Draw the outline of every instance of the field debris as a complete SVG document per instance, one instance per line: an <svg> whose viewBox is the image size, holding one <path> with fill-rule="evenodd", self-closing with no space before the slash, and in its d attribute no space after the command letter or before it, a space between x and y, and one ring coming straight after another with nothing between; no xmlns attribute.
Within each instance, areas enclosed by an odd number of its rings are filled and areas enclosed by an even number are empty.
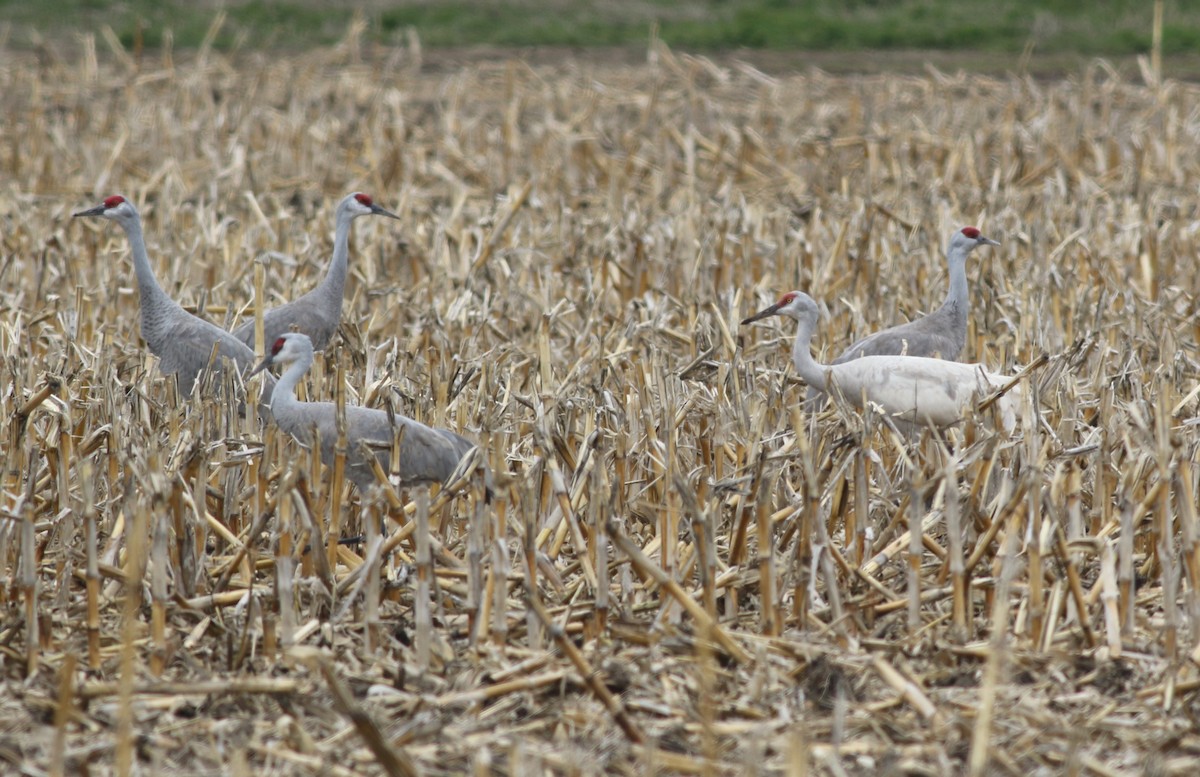
<svg viewBox="0 0 1200 777"><path fill-rule="evenodd" d="M294 55L117 55L87 38L79 58L13 53L0 73L6 122L0 183L0 567L5 613L0 629L0 760L22 773L261 774L1191 774L1200 755L1200 526L1200 365L1197 354L1200 86L1127 80L1100 62L1068 79L772 73L655 47L644 63L477 61L458 68L420 67L391 50L346 46ZM123 235L69 215L116 189L138 203L157 276L172 299L227 330L252 313L252 299L278 304L314 286L329 260L333 209L345 191L370 190L402 220L355 225L342 327L304 380L307 397L389 409L478 440L496 492L488 502L480 466L463 466L449 488L359 491L273 426L205 396L179 397L139 340L135 285ZM909 434L836 402L809 414L789 359L790 327L736 323L793 287L826 302L814 354L822 362L859 336L930 311L945 291L944 235L972 223L1002 242L967 265L973 298L965 358L1010 373L1032 363L1014 432L1004 434L987 408L940 434Z"/></svg>

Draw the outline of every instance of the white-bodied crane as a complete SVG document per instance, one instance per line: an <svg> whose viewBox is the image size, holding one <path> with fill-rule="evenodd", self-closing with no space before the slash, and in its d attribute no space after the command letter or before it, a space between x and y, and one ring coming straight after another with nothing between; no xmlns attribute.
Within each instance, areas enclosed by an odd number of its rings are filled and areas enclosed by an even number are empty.
<svg viewBox="0 0 1200 777"><path fill-rule="evenodd" d="M375 454L385 472L389 471L391 449L397 432L401 434L398 474L401 486L444 481L454 472L461 460L476 444L452 431L433 428L406 417L381 410L347 405L345 411L347 444L346 476L364 492L377 481L369 456ZM256 373L276 364L287 366L276 385L270 411L277 425L306 447L311 445L314 429L319 437L321 461L332 466L338 437L335 404L330 402L302 402L297 399L296 386L313 363L314 351L311 339L303 333L289 332L277 337L267 355L255 369Z"/></svg>
<svg viewBox="0 0 1200 777"><path fill-rule="evenodd" d="M834 389L859 410L869 401L904 427L946 426L958 422L975 401L1007 385L1013 379L989 371L981 365L904 355L868 355L837 364L823 365L816 362L810 352L810 342L819 317L819 309L812 298L800 291L792 291L785 294L774 304L743 320L743 325L774 315L784 315L797 321L798 329L793 349L793 360L797 373L810 386L827 393ZM1014 428L1019 403L1017 390L1013 389L998 399L1002 423L1007 432Z"/></svg>
<svg viewBox="0 0 1200 777"><path fill-rule="evenodd" d="M214 368L219 373L227 359L233 361L240 373L254 364L257 356L249 347L222 328L188 312L167 295L156 279L148 259L140 216L133 203L121 195L112 195L93 208L75 213L73 217L102 217L116 222L125 232L129 242L139 291L140 331L151 352L159 358L159 366L162 373L177 376L179 389L183 396L191 396L199 374L209 365L215 343L219 348ZM269 403L274 380L268 375L263 387L262 404Z"/></svg>
<svg viewBox="0 0 1200 777"><path fill-rule="evenodd" d="M397 215L375 204L371 195L355 191L342 199L335 212L335 231L333 255L324 279L309 292L290 302L263 313L264 344L268 346L276 341L284 333L295 330L309 335L316 350L323 350L339 327L343 304L345 283L348 271L349 237L353 220L364 215L380 215L399 220ZM233 335L249 347L255 348L254 320L250 320L233 330Z"/></svg>

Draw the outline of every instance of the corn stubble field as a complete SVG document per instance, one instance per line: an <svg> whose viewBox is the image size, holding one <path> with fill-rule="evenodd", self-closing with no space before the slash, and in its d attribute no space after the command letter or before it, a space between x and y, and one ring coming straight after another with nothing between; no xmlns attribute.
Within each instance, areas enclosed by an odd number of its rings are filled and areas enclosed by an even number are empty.
<svg viewBox="0 0 1200 777"><path fill-rule="evenodd" d="M437 774L1187 774L1200 753L1198 478L1196 268L1200 120L1195 85L1123 79L1101 63L1056 83L940 74L835 78L819 73L766 75L733 60L702 60L654 46L641 64L483 62L423 68L412 51L362 50L351 39L335 49L280 58L200 52L168 62L85 45L78 60L7 54L3 68L1 311L3 480L0 758L26 773ZM275 428L210 399L179 401L138 339L137 297L125 237L114 224L69 217L116 192L140 205L153 265L168 293L223 326L252 311L257 277L272 305L316 284L331 252L332 207L351 190L367 191L404 220L364 219L356 224L343 329L309 376L308 396L382 406L479 439L497 484L487 504L478 475L442 491L359 494ZM790 362L791 321L739 327L738 320L797 287L828 305L814 348L826 360L856 337L935 308L946 289L942 247L954 227L974 223L1003 244L969 260L973 302L966 358L1011 373L1048 355L1028 377L1022 423L1006 436L986 410L946 433L908 438L837 404L804 414ZM388 554L379 552L378 517L389 516Z"/></svg>

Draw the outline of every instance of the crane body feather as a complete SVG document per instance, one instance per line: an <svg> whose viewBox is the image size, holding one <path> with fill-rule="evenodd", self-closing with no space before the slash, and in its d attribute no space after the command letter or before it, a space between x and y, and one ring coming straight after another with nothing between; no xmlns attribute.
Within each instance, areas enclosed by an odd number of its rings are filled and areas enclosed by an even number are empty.
<svg viewBox="0 0 1200 777"><path fill-rule="evenodd" d="M347 476L362 490L368 489L376 480L370 457L375 455L385 473L390 470L391 448L398 434L400 438L398 477L401 486L444 481L454 472L462 458L476 445L470 440L452 431L434 428L398 414L389 414L383 410L348 405L344 408L345 414ZM301 402L296 395L296 387L313 362L313 349L310 337L301 333L289 332L277 338L270 354L259 363L256 372L274 363L288 365L276 385L270 411L277 425L303 445L312 448L314 433L320 438L320 459L327 465L333 465L338 440L335 404L330 402Z"/></svg>
<svg viewBox="0 0 1200 777"><path fill-rule="evenodd" d="M860 410L869 401L897 421L914 426L946 426L956 423L979 400L1007 384L1012 378L987 371L982 365L953 362L933 358L902 356L866 356L826 368L828 384ZM1002 424L1009 431L1015 426L1014 394L1010 393L1000 400Z"/></svg>

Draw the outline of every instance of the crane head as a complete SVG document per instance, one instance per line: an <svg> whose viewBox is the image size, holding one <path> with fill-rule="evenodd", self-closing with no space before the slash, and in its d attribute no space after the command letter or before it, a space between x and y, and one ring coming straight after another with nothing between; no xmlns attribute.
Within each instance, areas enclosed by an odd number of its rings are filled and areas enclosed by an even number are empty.
<svg viewBox="0 0 1200 777"><path fill-rule="evenodd" d="M277 338L273 344L269 352L255 367L249 374L248 378L275 364L289 364L306 357L311 360L313 353L313 345L309 336L299 332L288 332Z"/></svg>
<svg viewBox="0 0 1200 777"><path fill-rule="evenodd" d="M86 217L97 216L118 220L123 218L136 217L137 213L133 205L123 195L113 195L108 197L101 204L89 209L74 213L72 217Z"/></svg>
<svg viewBox="0 0 1200 777"><path fill-rule="evenodd" d="M351 218L366 215L380 215L399 220L399 216L392 212L387 210L376 204L370 195L362 192L354 192L345 197L339 206L339 213L344 212Z"/></svg>
<svg viewBox="0 0 1200 777"><path fill-rule="evenodd" d="M743 320L741 324L745 325L773 315L785 315L798 321L811 318L814 323L819 317L819 309L815 301L808 295L801 291L791 291L782 295L776 303Z"/></svg>
<svg viewBox="0 0 1200 777"><path fill-rule="evenodd" d="M975 226L965 226L953 234L947 253L951 257L960 256L965 259L965 256L977 247L982 245L999 246L1000 243L985 236Z"/></svg>

